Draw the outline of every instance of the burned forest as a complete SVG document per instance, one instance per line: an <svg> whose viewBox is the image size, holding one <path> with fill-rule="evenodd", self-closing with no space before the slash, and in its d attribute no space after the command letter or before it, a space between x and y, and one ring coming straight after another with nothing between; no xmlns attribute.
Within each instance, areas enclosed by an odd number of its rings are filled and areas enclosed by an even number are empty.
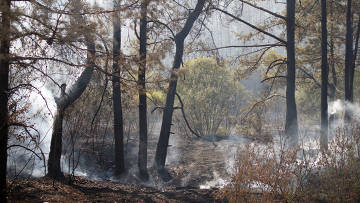
<svg viewBox="0 0 360 203"><path fill-rule="evenodd" d="M359 57L360 23L360 1L354 0L81 0L0 0L0 202L235 202L360 202L360 61Z"/></svg>

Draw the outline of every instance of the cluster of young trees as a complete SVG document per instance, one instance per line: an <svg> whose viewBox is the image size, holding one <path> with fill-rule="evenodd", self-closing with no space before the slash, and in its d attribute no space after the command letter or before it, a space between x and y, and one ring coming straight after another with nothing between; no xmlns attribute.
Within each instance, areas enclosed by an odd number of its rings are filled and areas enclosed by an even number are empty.
<svg viewBox="0 0 360 203"><path fill-rule="evenodd" d="M233 80L233 74L227 65L220 65L216 63L215 59L211 58L198 57L185 63L180 74L180 78L178 92L181 96L185 111L185 115L195 133L199 136L205 136L226 135L236 126L238 118L241 112L241 107L245 106L246 102L249 98L250 93L245 91L244 87L237 80Z"/></svg>
<svg viewBox="0 0 360 203"><path fill-rule="evenodd" d="M286 112L285 133L288 137L290 145L297 146L298 140L298 119L295 95L297 75L310 80L321 88L321 148L327 150L328 119L327 98L334 100L335 94L340 92L337 76L340 68L344 67L344 89L346 101L353 102L354 77L357 61L360 25L359 2L348 1L316 1L304 0L300 1L286 0L286 13L282 15L260 6L255 1L209 0L184 1L114 0L111 8L105 9L100 5L92 4L83 0L73 1L65 1L45 0L41 1L25 0L1 0L0 57L0 180L1 201L6 201L6 171L9 128L18 127L25 129L24 134L29 133L26 129L32 127L18 117L19 108L9 102L14 93L22 88L37 89L31 83L32 79L40 76L48 78L60 91L60 96L55 98L57 109L55 113L47 173L51 177L57 179L63 176L60 165L62 150L62 133L64 113L82 94L91 80L94 70L112 79L113 123L115 146L114 156L115 175L124 174L126 167L124 156L124 138L123 93L125 88L134 87L138 93L139 135L138 168L141 179L147 180L149 176L147 170L147 137L148 133L147 118L148 105L147 95L150 84L169 83L165 89L166 98L162 113L162 123L153 166L162 174L166 174L165 165L171 130L176 95L189 93L186 86L189 80L185 80L181 88L177 91L179 71L183 63L184 52L189 44L187 40L197 41L203 32L210 31L205 20L211 20L214 13L225 16L232 23L240 23L253 29L252 37L261 36L271 43L246 44L239 46L231 45L222 48L256 48L256 58L248 70L252 70L261 65L265 65L266 76L273 75L262 80L273 84L285 77L286 95ZM269 15L273 19L264 25L256 25L242 19L242 8L251 7ZM81 68L81 73L74 83L67 89L67 84L60 84L51 72L65 67L69 69ZM198 122L201 115L194 112L190 117L196 134L207 134L216 132L221 121L221 117L208 122L208 126ZM223 67L210 60L205 67L200 63L193 64L199 69L189 69L190 77L199 77ZM239 92L240 86L231 86L227 70L222 70L224 80L218 80L219 84L210 84L205 80L203 85L196 83L199 89L211 86L222 87L227 91ZM157 77L154 68L164 66L162 60L174 49L174 53L169 78L163 80L167 75L162 72ZM124 49L122 27L134 32L135 39L130 43L131 49ZM262 61L268 51L283 48L286 56L275 57L270 63ZM228 105L222 96L218 94L219 105ZM271 88L265 95L264 100L274 97ZM329 67L331 68L332 83L328 83ZM203 97L204 102L211 104L212 98ZM321 72L321 83L317 82L319 69ZM240 64L249 58L238 57ZM344 63L339 62L343 52L345 56ZM341 22L346 12L346 24ZM321 54L321 67L317 62ZM29 80L19 80L25 75ZM348 111L345 116L350 119L351 115ZM210 106L203 111L214 110ZM213 46L211 51L221 48ZM327 20L329 10L331 21ZM107 67L112 61L112 69ZM186 102L188 106L196 105ZM317 31L320 24L321 32Z"/></svg>

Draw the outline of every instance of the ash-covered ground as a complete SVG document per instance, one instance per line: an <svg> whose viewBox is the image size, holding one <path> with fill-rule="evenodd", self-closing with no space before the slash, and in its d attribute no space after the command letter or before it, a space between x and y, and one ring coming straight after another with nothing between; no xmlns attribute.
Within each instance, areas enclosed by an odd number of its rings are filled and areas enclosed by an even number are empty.
<svg viewBox="0 0 360 203"><path fill-rule="evenodd" d="M130 168L124 176L117 179L111 176L111 172L105 172L95 177L96 171L85 171L79 170L77 174L82 175L72 177L66 174L66 179L61 182L52 180L46 177L38 178L19 178L13 181L9 181L9 198L10 202L24 201L49 202L57 201L64 202L100 202L111 202L115 201L126 202L209 202L220 201L217 197L219 193L219 189L225 184L231 173L235 158L237 148L244 140L236 137L218 138L219 137L191 138L185 138L178 135L172 135L169 146L169 153L166 167L173 178L169 181L165 182L159 177L151 165L154 156L157 138L154 133L149 140L149 168L150 180L146 182L142 182L136 175L136 169ZM136 164L136 159L134 159L132 164ZM136 147L132 151L137 152Z"/></svg>
<svg viewBox="0 0 360 203"><path fill-rule="evenodd" d="M209 136L198 138L193 135L184 135L180 133L171 134L170 138L166 163L166 168L172 177L170 181L163 181L156 173L153 168L154 159L161 123L157 121L154 125L150 125L148 140L148 166L150 178L148 182L141 181L138 177L137 161L138 145L138 137L136 133L125 136L125 149L127 173L119 178L113 177L113 140L111 134L103 141L99 140L95 145L94 149L89 144L85 145L91 147L83 150L81 153L80 159L75 171L75 175L82 176L95 181L111 181L126 184L136 184L161 189L168 187L186 187L203 188L220 187L224 185L231 174L235 162L235 158L238 148L247 144L250 140L236 136ZM69 166L71 167L71 159L69 164L65 154L63 161L63 171L70 173ZM79 148L84 148L84 145L76 147ZM104 145L99 143L105 142Z"/></svg>
<svg viewBox="0 0 360 203"><path fill-rule="evenodd" d="M27 180L15 181L10 181L8 197L9 202L180 202L212 202L216 201L217 189L202 189L187 187L169 187L159 190L155 188L142 186L143 185L130 185L122 184L110 181L92 181L84 177L77 177L73 178L71 184L65 181L63 182L54 181L48 178L45 177L41 178L35 178Z"/></svg>

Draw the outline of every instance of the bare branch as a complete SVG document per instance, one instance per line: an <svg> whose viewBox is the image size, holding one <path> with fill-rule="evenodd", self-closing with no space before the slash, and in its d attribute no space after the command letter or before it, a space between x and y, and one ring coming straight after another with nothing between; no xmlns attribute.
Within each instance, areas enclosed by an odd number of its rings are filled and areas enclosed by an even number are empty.
<svg viewBox="0 0 360 203"><path fill-rule="evenodd" d="M264 30L259 28L256 26L244 20L243 20L236 16L226 11L216 7L213 7L213 9L217 10L235 19L236 20L241 22L258 31L272 38L273 38L282 43L285 45L288 43L284 40Z"/></svg>
<svg viewBox="0 0 360 203"><path fill-rule="evenodd" d="M278 18L282 18L281 19L286 21L286 17L273 12L264 8L257 6L256 5L243 0L239 0L242 2L248 5L260 10L272 15Z"/></svg>
<svg viewBox="0 0 360 203"><path fill-rule="evenodd" d="M306 74L304 75L306 75L315 82L315 84L319 87L321 87L321 84L309 73L302 68L301 67L297 67L304 73Z"/></svg>
<svg viewBox="0 0 360 203"><path fill-rule="evenodd" d="M62 14L72 16L95 15L100 14L105 14L117 12L122 11L128 9L130 9L140 1L135 1L130 4L124 5L123 6L116 9L100 10L96 10L84 12L78 12L62 10L51 8L47 6L40 3L38 2L40 1L30 0L25 0L25 1L29 1L45 10L46 10L52 13L58 14ZM22 1L24 0L10 0L13 1Z"/></svg>
<svg viewBox="0 0 360 203"><path fill-rule="evenodd" d="M288 78L286 76L278 75L276 76L274 76L263 79L261 82L262 83L268 80L279 78Z"/></svg>
<svg viewBox="0 0 360 203"><path fill-rule="evenodd" d="M153 20L149 20L148 22L152 22L158 24L159 24L165 27L171 32L172 36L171 40L172 38L172 41L175 37L175 35L172 29L166 24L158 20L157 20L151 19Z"/></svg>
<svg viewBox="0 0 360 203"><path fill-rule="evenodd" d="M255 107L261 103L264 103L269 100L273 98L274 97L278 97L287 98L282 95L278 94L273 94L275 95L271 95L257 102L253 105L252 106L248 112L244 115L245 116L241 118L240 122L240 123L244 123L243 122L247 117L253 110ZM241 115L239 116L241 117Z"/></svg>
<svg viewBox="0 0 360 203"><path fill-rule="evenodd" d="M266 73L267 75L269 71L273 68L279 65L285 64L286 63L284 59L279 59L272 61L268 67Z"/></svg>
<svg viewBox="0 0 360 203"><path fill-rule="evenodd" d="M181 105L181 109L184 120L187 126L191 133L200 138L201 136L197 133L191 128L189 123L186 117L184 109L184 105L180 96L178 93L175 93Z"/></svg>
<svg viewBox="0 0 360 203"><path fill-rule="evenodd" d="M9 93L10 93L20 88L24 88L35 89L37 92L42 98L45 103L46 106L51 116L53 117L53 115L48 105L46 98L43 96L41 91L36 87L30 84L21 84L17 85L17 86L10 89L9 88Z"/></svg>
<svg viewBox="0 0 360 203"><path fill-rule="evenodd" d="M140 40L140 37L137 31L137 21L135 18L134 23L134 33L137 39Z"/></svg>
<svg viewBox="0 0 360 203"><path fill-rule="evenodd" d="M92 132L93 126L95 119L99 112L103 102L106 90L108 85L108 80L109 82L107 75L105 75L105 83L103 91L101 97L100 102L96 111L95 112L91 122L91 131L89 132ZM98 36L102 41L104 45L106 52L107 55L105 65L105 71L107 71L109 58L110 58L110 54L105 40L104 39L101 35L97 34Z"/></svg>
<svg viewBox="0 0 360 203"><path fill-rule="evenodd" d="M231 45L227 46L217 47L211 49L207 49L197 50L200 51L211 51L223 49L232 48L246 48L263 47L270 47L285 46L282 44L262 44L258 45Z"/></svg>
<svg viewBox="0 0 360 203"><path fill-rule="evenodd" d="M31 152L37 157L41 160L43 159L36 153L36 152L29 148L21 145L15 144L13 145L11 145L7 147L8 150L13 147L18 147L26 149L26 150Z"/></svg>

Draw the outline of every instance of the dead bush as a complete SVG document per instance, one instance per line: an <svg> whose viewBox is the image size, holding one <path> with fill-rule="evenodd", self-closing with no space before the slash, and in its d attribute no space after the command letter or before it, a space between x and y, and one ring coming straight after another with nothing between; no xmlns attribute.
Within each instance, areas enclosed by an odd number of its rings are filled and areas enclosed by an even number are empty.
<svg viewBox="0 0 360 203"><path fill-rule="evenodd" d="M251 144L239 150L235 168L229 184L223 188L219 194L218 198L232 202L360 202L360 167L359 150L360 126L352 126L354 127L338 129L329 145L329 150L325 153L318 153L310 157L305 149L300 147L298 150L284 149L276 145L267 146L256 144Z"/></svg>

